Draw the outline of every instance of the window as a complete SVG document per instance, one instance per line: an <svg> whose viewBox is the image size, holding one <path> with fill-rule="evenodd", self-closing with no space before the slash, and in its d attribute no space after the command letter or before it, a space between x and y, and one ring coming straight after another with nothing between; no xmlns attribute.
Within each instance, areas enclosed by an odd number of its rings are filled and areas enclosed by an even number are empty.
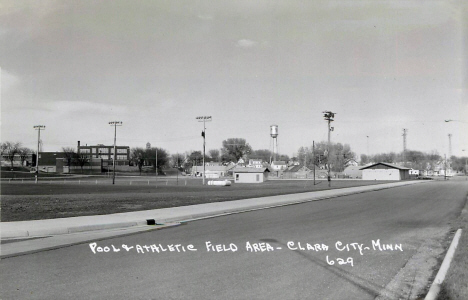
<svg viewBox="0 0 468 300"><path fill-rule="evenodd" d="M127 149L117 149L117 153L122 153L126 154L127 153Z"/></svg>
<svg viewBox="0 0 468 300"><path fill-rule="evenodd" d="M240 180L239 179L239 174L236 174L236 181Z"/></svg>
<svg viewBox="0 0 468 300"><path fill-rule="evenodd" d="M80 152L83 153L90 153L90 149L80 149Z"/></svg>
<svg viewBox="0 0 468 300"><path fill-rule="evenodd" d="M96 153L97 149L98 148L92 148L92 153Z"/></svg>
<svg viewBox="0 0 468 300"><path fill-rule="evenodd" d="M103 153L108 153L109 151L108 150L110 149L106 148L99 148L99 152L105 154Z"/></svg>
<svg viewBox="0 0 468 300"><path fill-rule="evenodd" d="M126 160L127 158L127 156L125 155L117 155L117 160Z"/></svg>
<svg viewBox="0 0 468 300"><path fill-rule="evenodd" d="M260 181L260 177L258 173L256 176L256 180L257 182Z"/></svg>

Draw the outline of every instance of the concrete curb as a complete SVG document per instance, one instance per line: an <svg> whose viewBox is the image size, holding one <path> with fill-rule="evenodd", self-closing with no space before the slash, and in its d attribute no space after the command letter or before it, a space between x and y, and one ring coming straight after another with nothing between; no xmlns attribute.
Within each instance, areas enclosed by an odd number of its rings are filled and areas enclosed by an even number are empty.
<svg viewBox="0 0 468 300"><path fill-rule="evenodd" d="M25 246L24 243L28 243L28 239L3 245L0 248L0 259L14 257L36 253L44 251L57 249L87 243L91 241L95 242L111 238L122 237L132 235L138 232L147 232L170 228L182 225L181 223L169 223L165 224L159 224L159 226L146 226L144 230L132 232L121 232L114 233L110 236L99 237L89 236L89 233L84 233L86 236L76 239L72 242L59 240L54 242L48 239L59 238L56 236L45 236L39 237L30 245ZM10 248L11 245L18 246L15 248ZM74 234L84 234L78 232Z"/></svg>
<svg viewBox="0 0 468 300"><path fill-rule="evenodd" d="M250 204L246 203L234 208L211 208L206 212L197 213L189 212L182 212L178 215L173 217L161 217L157 218L148 217L143 219L139 217L123 222L123 221L81 225L79 226L57 226L53 228L13 230L9 230L1 231L1 238L5 239L22 238L44 236L68 234L72 233L93 231L110 229L125 228L136 226L147 225L147 219L153 220L157 223L178 222L184 222L233 214L263 209L292 205L314 201L319 201L344 196L381 190L397 187L405 186L418 183L423 183L420 181L412 181L408 182L402 182L396 185L388 186L370 186L350 187L353 188L363 188L363 190L353 191L342 191L342 189L326 190L336 192L332 195L320 196L307 195L315 192L309 192L276 196L271 197L286 197L297 198L272 203ZM116 214L117 215L122 215L122 219L126 219L123 215L126 213ZM272 198L270 197L262 197L253 199ZM190 210L189 205L185 209ZM244 200L233 200L236 201L246 201Z"/></svg>
<svg viewBox="0 0 468 300"><path fill-rule="evenodd" d="M33 230L26 230L4 231L1 232L1 238L4 239L20 238L35 237L53 235L58 235L74 233L92 231L112 229L125 228L136 226L146 225L147 221L132 222L128 222L110 223L87 225L70 227L64 227L52 228Z"/></svg>
<svg viewBox="0 0 468 300"><path fill-rule="evenodd" d="M425 300L436 300L440 291L441 287L449 268L454 256L460 237L461 237L462 229L458 229L454 237L445 257L439 270L432 284L428 293L425 298Z"/></svg>

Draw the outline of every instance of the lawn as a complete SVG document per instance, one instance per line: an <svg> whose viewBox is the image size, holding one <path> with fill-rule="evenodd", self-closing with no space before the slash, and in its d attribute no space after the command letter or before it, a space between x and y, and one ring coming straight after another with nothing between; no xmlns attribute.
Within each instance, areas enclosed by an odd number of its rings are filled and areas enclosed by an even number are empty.
<svg viewBox="0 0 468 300"><path fill-rule="evenodd" d="M37 184L31 182L23 183L2 183L1 220L3 222L71 217L78 216L107 214L172 207L243 199L324 190L329 189L327 181L317 181L315 186L311 180L282 180L270 181L260 184L234 184L230 186L203 186L200 179L180 179L177 186L174 178L154 182L150 181L134 181L130 186L130 180L119 179L116 185L112 185L110 179L90 179L84 184L76 180L72 183L68 181L64 182L44 182ZM380 181L342 180L337 180L331 182L331 189L385 183Z"/></svg>
<svg viewBox="0 0 468 300"><path fill-rule="evenodd" d="M468 226L468 208L466 205L457 221L453 224L454 230L461 228L462 232L454 257L449 270L445 279L441 286L441 292L438 299L441 300L464 299L468 299Z"/></svg>

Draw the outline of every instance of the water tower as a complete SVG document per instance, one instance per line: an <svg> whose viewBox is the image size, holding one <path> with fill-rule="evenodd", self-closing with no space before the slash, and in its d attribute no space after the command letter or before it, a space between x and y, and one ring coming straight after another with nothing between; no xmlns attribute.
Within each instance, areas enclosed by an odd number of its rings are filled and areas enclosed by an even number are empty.
<svg viewBox="0 0 468 300"><path fill-rule="evenodd" d="M278 127L277 125L271 125L270 128L270 135L273 140L273 161L276 161L276 156L278 151L277 147Z"/></svg>

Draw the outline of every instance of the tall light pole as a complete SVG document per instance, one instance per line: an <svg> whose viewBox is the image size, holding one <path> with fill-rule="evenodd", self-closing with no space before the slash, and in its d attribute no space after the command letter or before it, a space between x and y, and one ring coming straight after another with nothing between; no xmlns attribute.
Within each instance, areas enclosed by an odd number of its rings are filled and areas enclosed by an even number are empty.
<svg viewBox="0 0 468 300"><path fill-rule="evenodd" d="M115 184L115 172L116 154L116 127L118 126L122 126L122 121L112 121L108 123L110 124L108 125L114 126L114 150L113 167L113 177L112 184Z"/></svg>
<svg viewBox="0 0 468 300"><path fill-rule="evenodd" d="M33 126L33 128L38 131L38 140L37 149L36 162L36 166L35 183L39 182L38 181L39 167L39 159L40 141L40 131L45 129L46 126L42 125L37 125Z"/></svg>
<svg viewBox="0 0 468 300"><path fill-rule="evenodd" d="M328 123L328 137L327 156L327 162L328 174L328 178L329 188L331 185L330 166L330 159L329 161L330 153L330 135L332 130L333 132L334 128L335 127L330 127L332 121L333 123L334 119L334 115L336 114L330 111L324 111L324 118Z"/></svg>
<svg viewBox="0 0 468 300"><path fill-rule="evenodd" d="M367 136L367 155L369 158L369 136Z"/></svg>
<svg viewBox="0 0 468 300"><path fill-rule="evenodd" d="M464 123L468 123L468 122L459 120L448 119L443 121L447 122L445 123L452 122L457 122ZM451 134L449 134L449 146L450 156L451 154L451 143L450 138L451 140ZM467 171L466 170L466 164L465 167L465 175ZM466 150L461 150L464 151Z"/></svg>
<svg viewBox="0 0 468 300"><path fill-rule="evenodd" d="M205 157L206 139L206 133L205 135L206 129L205 122L213 121L211 116L199 116L195 118L200 122L203 122L203 128L204 128L202 132L203 142L203 185L205 185Z"/></svg>

